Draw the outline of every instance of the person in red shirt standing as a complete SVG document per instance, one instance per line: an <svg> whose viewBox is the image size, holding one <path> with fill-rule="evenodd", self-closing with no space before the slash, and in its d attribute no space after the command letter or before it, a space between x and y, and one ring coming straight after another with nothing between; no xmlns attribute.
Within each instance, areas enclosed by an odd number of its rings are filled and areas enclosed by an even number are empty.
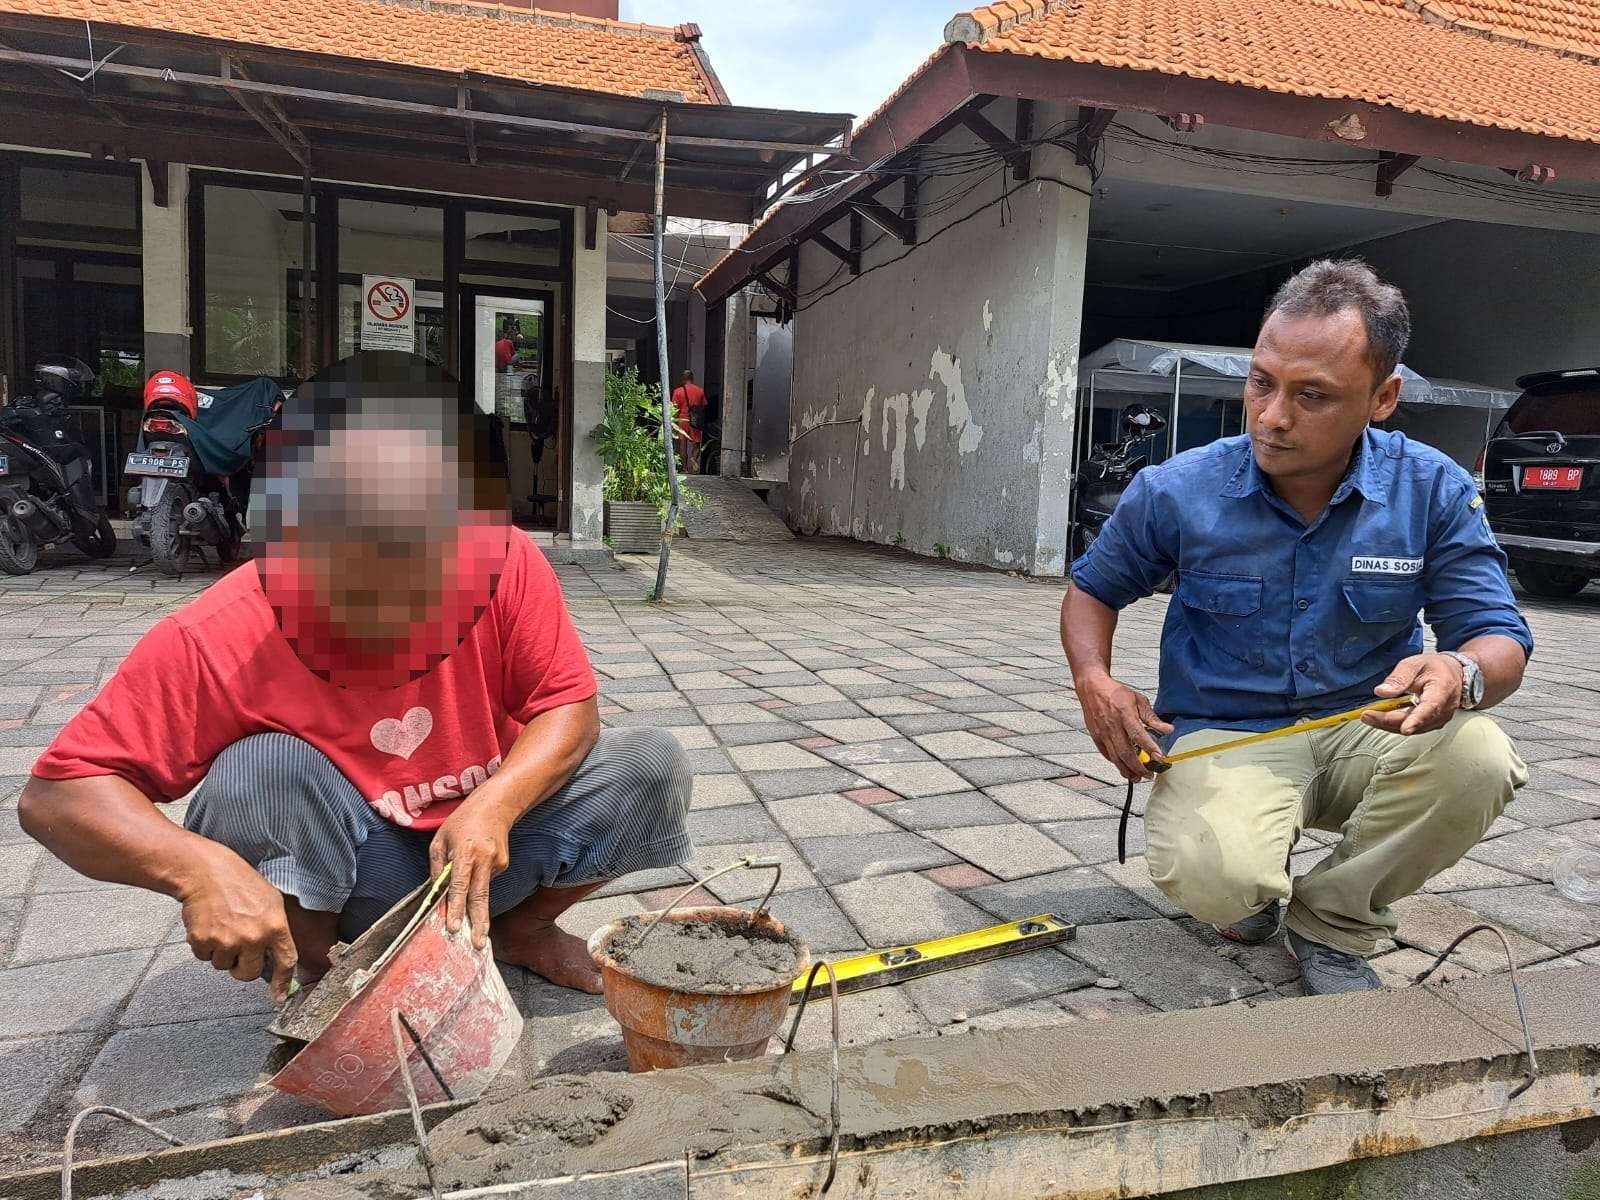
<svg viewBox="0 0 1600 1200"><path fill-rule="evenodd" d="M452 930L466 919L480 948L492 930L494 955L564 985L599 993L600 978L581 941L554 926L556 916L610 878L683 862L692 850L684 827L692 779L683 750L665 731L599 728L595 678L547 561L506 519L503 487L470 458L478 441L446 378L413 356L365 351L299 391L270 442L252 515L265 554L235 569L143 637L105 689L65 727L36 765L19 801L23 828L69 865L92 878L144 887L178 898L192 952L243 981L270 971L274 995L283 999L297 964L304 983L321 977L335 939L352 940L415 887L453 863L446 911ZM193 793L183 824L166 819L155 806Z"/></svg>
<svg viewBox="0 0 1600 1200"><path fill-rule="evenodd" d="M495 363L496 372L505 372L512 367L515 357L516 348L511 332L511 326L502 326L499 336L494 345Z"/></svg>
<svg viewBox="0 0 1600 1200"><path fill-rule="evenodd" d="M697 385L692 370L685 370L682 374L680 386L671 395L676 410L678 430L678 451L686 473L700 474L701 466L699 459L704 436L703 426L707 397L703 389Z"/></svg>

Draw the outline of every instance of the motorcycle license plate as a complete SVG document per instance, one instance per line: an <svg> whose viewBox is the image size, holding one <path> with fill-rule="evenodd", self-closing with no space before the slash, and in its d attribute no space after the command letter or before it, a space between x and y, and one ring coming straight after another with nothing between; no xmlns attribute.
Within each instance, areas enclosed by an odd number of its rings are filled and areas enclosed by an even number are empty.
<svg viewBox="0 0 1600 1200"><path fill-rule="evenodd" d="M9 460L8 456L4 454L0 454L0 475L5 475L9 474Z"/></svg>
<svg viewBox="0 0 1600 1200"><path fill-rule="evenodd" d="M167 457L130 452L124 470L125 474L159 477L186 477L189 471L190 461L187 457Z"/></svg>

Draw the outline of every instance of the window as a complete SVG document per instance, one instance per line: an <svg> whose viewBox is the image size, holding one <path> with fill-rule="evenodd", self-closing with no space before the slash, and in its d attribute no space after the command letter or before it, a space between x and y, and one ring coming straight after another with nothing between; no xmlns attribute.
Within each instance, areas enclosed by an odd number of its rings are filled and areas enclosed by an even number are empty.
<svg viewBox="0 0 1600 1200"><path fill-rule="evenodd" d="M414 282L415 353L446 367L444 349L443 275L444 271L443 209L436 207L343 198L338 205L339 283L339 358L358 350L364 275L406 278Z"/></svg>
<svg viewBox="0 0 1600 1200"><path fill-rule="evenodd" d="M299 376L301 291L303 287L301 201L297 193L214 185L203 187L204 373L211 375L266 375L281 379Z"/></svg>
<svg viewBox="0 0 1600 1200"><path fill-rule="evenodd" d="M563 222L558 218L512 213L470 212L465 213L465 237L464 258L469 262L483 263L494 262L555 270L560 267L563 238Z"/></svg>

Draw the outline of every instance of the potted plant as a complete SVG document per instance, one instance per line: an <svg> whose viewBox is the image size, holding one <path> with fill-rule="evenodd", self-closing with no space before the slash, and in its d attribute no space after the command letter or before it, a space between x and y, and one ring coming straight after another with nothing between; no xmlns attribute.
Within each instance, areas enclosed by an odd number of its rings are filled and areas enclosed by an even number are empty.
<svg viewBox="0 0 1600 1200"><path fill-rule="evenodd" d="M608 372L605 381L605 420L591 432L604 465L604 532L609 543L618 553L656 553L659 549L671 492L661 434L661 405L658 390L641 383L636 367L619 372Z"/></svg>

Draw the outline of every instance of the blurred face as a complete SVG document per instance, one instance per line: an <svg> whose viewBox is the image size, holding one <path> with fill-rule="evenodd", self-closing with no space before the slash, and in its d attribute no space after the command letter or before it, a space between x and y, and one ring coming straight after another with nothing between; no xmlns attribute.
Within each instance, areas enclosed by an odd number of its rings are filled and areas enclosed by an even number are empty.
<svg viewBox="0 0 1600 1200"><path fill-rule="evenodd" d="M453 581L447 578L456 561L456 540L462 509L457 467L449 449L417 430L362 430L336 433L310 466L312 493L333 496L328 503L308 502L291 535L315 603L344 637L373 642L405 642L438 611Z"/></svg>
<svg viewBox="0 0 1600 1200"><path fill-rule="evenodd" d="M1378 382L1369 358L1365 325L1358 311L1351 307L1330 316L1272 314L1264 324L1255 347L1245 393L1248 432L1260 471L1276 482L1337 480L1344 475L1355 443L1369 424L1391 416L1398 401L1400 380L1397 374Z"/></svg>

